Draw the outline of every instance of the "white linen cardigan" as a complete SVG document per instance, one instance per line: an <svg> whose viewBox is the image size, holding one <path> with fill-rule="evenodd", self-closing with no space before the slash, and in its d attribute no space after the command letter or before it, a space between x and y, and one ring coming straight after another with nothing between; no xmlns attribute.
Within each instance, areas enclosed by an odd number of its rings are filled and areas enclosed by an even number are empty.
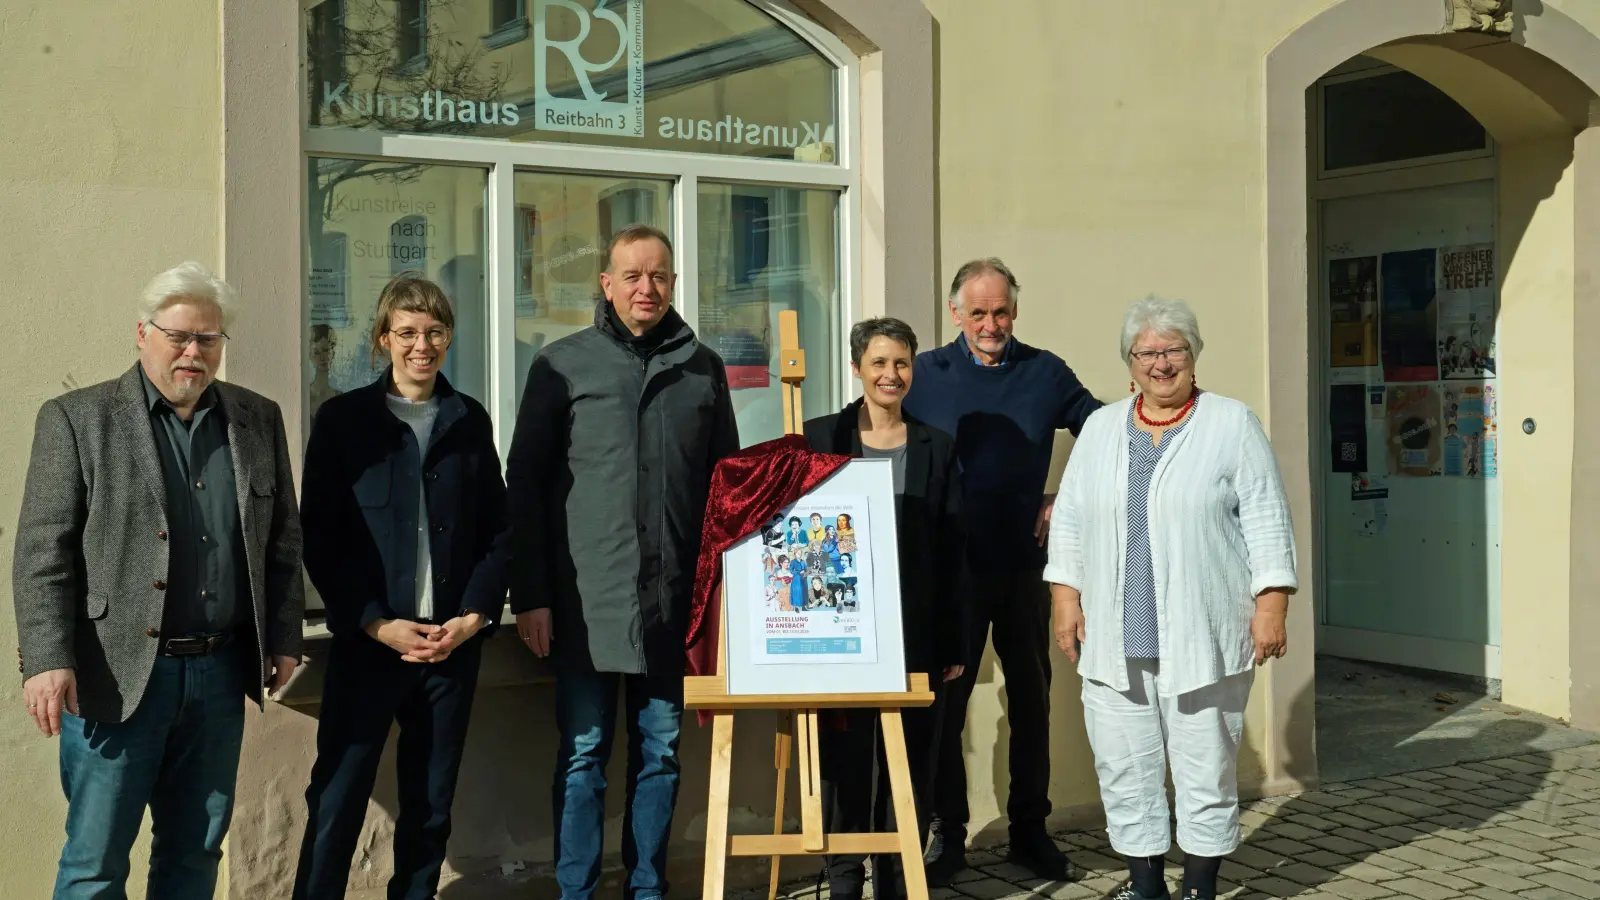
<svg viewBox="0 0 1600 900"><path fill-rule="evenodd" d="M1165 697L1191 692L1254 666L1254 644L1250 629L1257 594L1272 587L1296 590L1295 550L1287 502L1276 462L1262 426L1247 406L1235 400L1208 392L1201 395L1185 428L1162 439L1174 442L1162 454L1150 482L1148 514L1160 643L1158 688ZM1086 634L1078 667L1081 675L1124 692L1130 689L1124 646L1124 555L1127 547L1128 439L1125 426L1133 400L1127 399L1098 410L1087 421L1071 453L1052 518L1045 580L1076 588L1081 592Z"/></svg>

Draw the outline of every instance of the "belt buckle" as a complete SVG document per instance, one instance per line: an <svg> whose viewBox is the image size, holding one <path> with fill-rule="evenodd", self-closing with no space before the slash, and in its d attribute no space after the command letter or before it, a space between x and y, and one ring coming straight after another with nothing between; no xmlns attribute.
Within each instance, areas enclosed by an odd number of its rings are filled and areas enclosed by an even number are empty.
<svg viewBox="0 0 1600 900"><path fill-rule="evenodd" d="M168 656L189 656L202 654L206 651L207 639L199 637L179 637L168 640L165 650Z"/></svg>

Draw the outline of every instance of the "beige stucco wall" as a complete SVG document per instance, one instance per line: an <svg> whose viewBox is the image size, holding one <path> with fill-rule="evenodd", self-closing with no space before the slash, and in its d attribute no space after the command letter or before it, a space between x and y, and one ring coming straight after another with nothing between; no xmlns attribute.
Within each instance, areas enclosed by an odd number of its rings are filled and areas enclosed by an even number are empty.
<svg viewBox="0 0 1600 900"><path fill-rule="evenodd" d="M0 13L0 82L7 86L9 128L0 148L0 194L5 197L0 236L14 263L8 269L7 304L15 351L0 359L0 376L10 397L0 410L0 571L0 647L15 647L10 576L13 542L35 412L46 398L118 375L133 362L134 302L152 273L188 258L219 265L220 110L218 5L200 0L84 4L17 0ZM0 782L6 784L10 801L0 808L0 839L8 848L0 873L0 897L47 897L54 878L65 808L59 787L56 742L42 736L23 713L19 678L0 677ZM133 896L142 898L146 839L136 852Z"/></svg>

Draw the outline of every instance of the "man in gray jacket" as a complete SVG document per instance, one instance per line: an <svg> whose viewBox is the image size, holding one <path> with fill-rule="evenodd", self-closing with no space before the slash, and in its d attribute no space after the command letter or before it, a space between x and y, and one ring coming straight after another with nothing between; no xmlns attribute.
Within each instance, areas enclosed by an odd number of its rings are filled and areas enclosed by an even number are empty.
<svg viewBox="0 0 1600 900"><path fill-rule="evenodd" d="M561 734L554 794L557 877L563 900L588 900L598 886L605 816L606 765L614 737L619 681L625 695L630 769L622 855L630 871L626 897L649 900L665 896L667 844L678 786L678 741L683 704L684 638L709 484L714 465L739 445L724 364L670 307L675 279L668 236L651 227L631 225L611 239L594 326L544 348L529 370L507 467L508 507L512 525L511 603L522 639L537 656L552 656L557 674L557 723Z"/></svg>
<svg viewBox="0 0 1600 900"><path fill-rule="evenodd" d="M46 401L38 415L14 555L14 601L26 706L43 733L60 737L60 770L69 805L55 900L124 895L130 852L148 805L153 836L146 895L164 900L210 900L233 803L247 695L256 700L285 683L299 660L302 616L301 537L283 419L276 403L242 388L213 381L221 360L233 290L197 263L184 263L153 278L141 297L136 334L140 360L121 377Z"/></svg>

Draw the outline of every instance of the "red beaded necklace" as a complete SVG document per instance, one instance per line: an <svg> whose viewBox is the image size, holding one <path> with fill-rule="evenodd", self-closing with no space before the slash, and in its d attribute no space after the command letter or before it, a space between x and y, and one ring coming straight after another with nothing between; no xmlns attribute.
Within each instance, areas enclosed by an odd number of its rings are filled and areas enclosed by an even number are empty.
<svg viewBox="0 0 1600 900"><path fill-rule="evenodd" d="M1135 412L1139 419L1144 425L1154 428L1165 428L1175 424L1183 419L1195 405L1199 393L1199 389L1192 389L1190 398L1174 417L1166 420L1153 420L1147 417L1143 410L1143 395L1137 396L1135 404Z"/></svg>

